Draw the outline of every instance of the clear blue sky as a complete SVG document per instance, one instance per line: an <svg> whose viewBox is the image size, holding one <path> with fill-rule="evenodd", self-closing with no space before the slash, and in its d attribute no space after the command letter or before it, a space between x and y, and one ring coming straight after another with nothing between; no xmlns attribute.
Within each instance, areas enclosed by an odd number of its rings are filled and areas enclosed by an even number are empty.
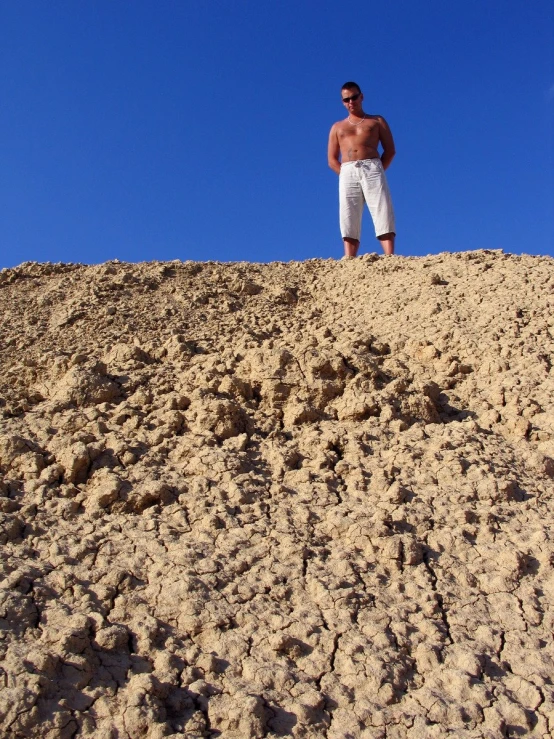
<svg viewBox="0 0 554 739"><path fill-rule="evenodd" d="M0 0L0 268L30 260L96 263L115 258L130 261L185 259L266 261L341 256L342 245L338 228L337 177L327 166L326 153L329 126L346 114L340 102L340 84L351 78L363 87L365 111L386 116L395 137L397 155L388 173L397 215L397 251L408 256L488 247L522 254L554 254L554 61L554 3L550 0L394 0L348 4L310 0ZM379 251L368 212L364 216L361 252Z"/></svg>

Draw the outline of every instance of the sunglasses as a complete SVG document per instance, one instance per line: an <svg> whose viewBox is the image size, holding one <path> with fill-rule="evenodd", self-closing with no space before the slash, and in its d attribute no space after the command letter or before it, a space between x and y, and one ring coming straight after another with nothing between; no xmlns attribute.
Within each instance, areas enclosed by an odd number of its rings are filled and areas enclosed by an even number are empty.
<svg viewBox="0 0 554 739"><path fill-rule="evenodd" d="M352 102L356 101L359 97L361 93L358 93L349 97L342 98L342 102L345 103Z"/></svg>

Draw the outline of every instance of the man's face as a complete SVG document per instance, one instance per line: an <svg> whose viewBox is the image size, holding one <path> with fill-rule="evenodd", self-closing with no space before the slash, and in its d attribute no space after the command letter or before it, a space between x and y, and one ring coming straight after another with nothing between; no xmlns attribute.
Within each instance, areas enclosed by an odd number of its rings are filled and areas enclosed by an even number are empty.
<svg viewBox="0 0 554 739"><path fill-rule="evenodd" d="M363 94L356 89L344 88L341 92L343 103L349 114L357 115L357 114L361 113L362 109Z"/></svg>

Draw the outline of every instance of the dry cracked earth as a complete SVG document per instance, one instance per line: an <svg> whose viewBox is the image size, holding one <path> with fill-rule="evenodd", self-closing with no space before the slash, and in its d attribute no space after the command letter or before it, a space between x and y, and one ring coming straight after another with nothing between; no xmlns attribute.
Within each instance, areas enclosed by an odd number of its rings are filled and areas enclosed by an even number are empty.
<svg viewBox="0 0 554 739"><path fill-rule="evenodd" d="M0 731L3 738L124 739L175 737L350 739L549 737L554 735L554 478L554 260L546 258L479 251L414 258L365 256L353 261L312 260L301 263L110 263L94 266L28 263L0 272L0 546Z"/></svg>

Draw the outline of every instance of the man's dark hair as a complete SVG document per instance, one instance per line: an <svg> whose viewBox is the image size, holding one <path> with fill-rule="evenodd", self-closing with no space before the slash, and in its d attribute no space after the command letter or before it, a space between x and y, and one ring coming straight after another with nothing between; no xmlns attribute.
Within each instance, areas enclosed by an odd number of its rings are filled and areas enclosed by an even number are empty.
<svg viewBox="0 0 554 739"><path fill-rule="evenodd" d="M352 81L349 81L342 85L341 90L347 89L350 90L355 90L359 93L361 93L361 89L358 84Z"/></svg>

